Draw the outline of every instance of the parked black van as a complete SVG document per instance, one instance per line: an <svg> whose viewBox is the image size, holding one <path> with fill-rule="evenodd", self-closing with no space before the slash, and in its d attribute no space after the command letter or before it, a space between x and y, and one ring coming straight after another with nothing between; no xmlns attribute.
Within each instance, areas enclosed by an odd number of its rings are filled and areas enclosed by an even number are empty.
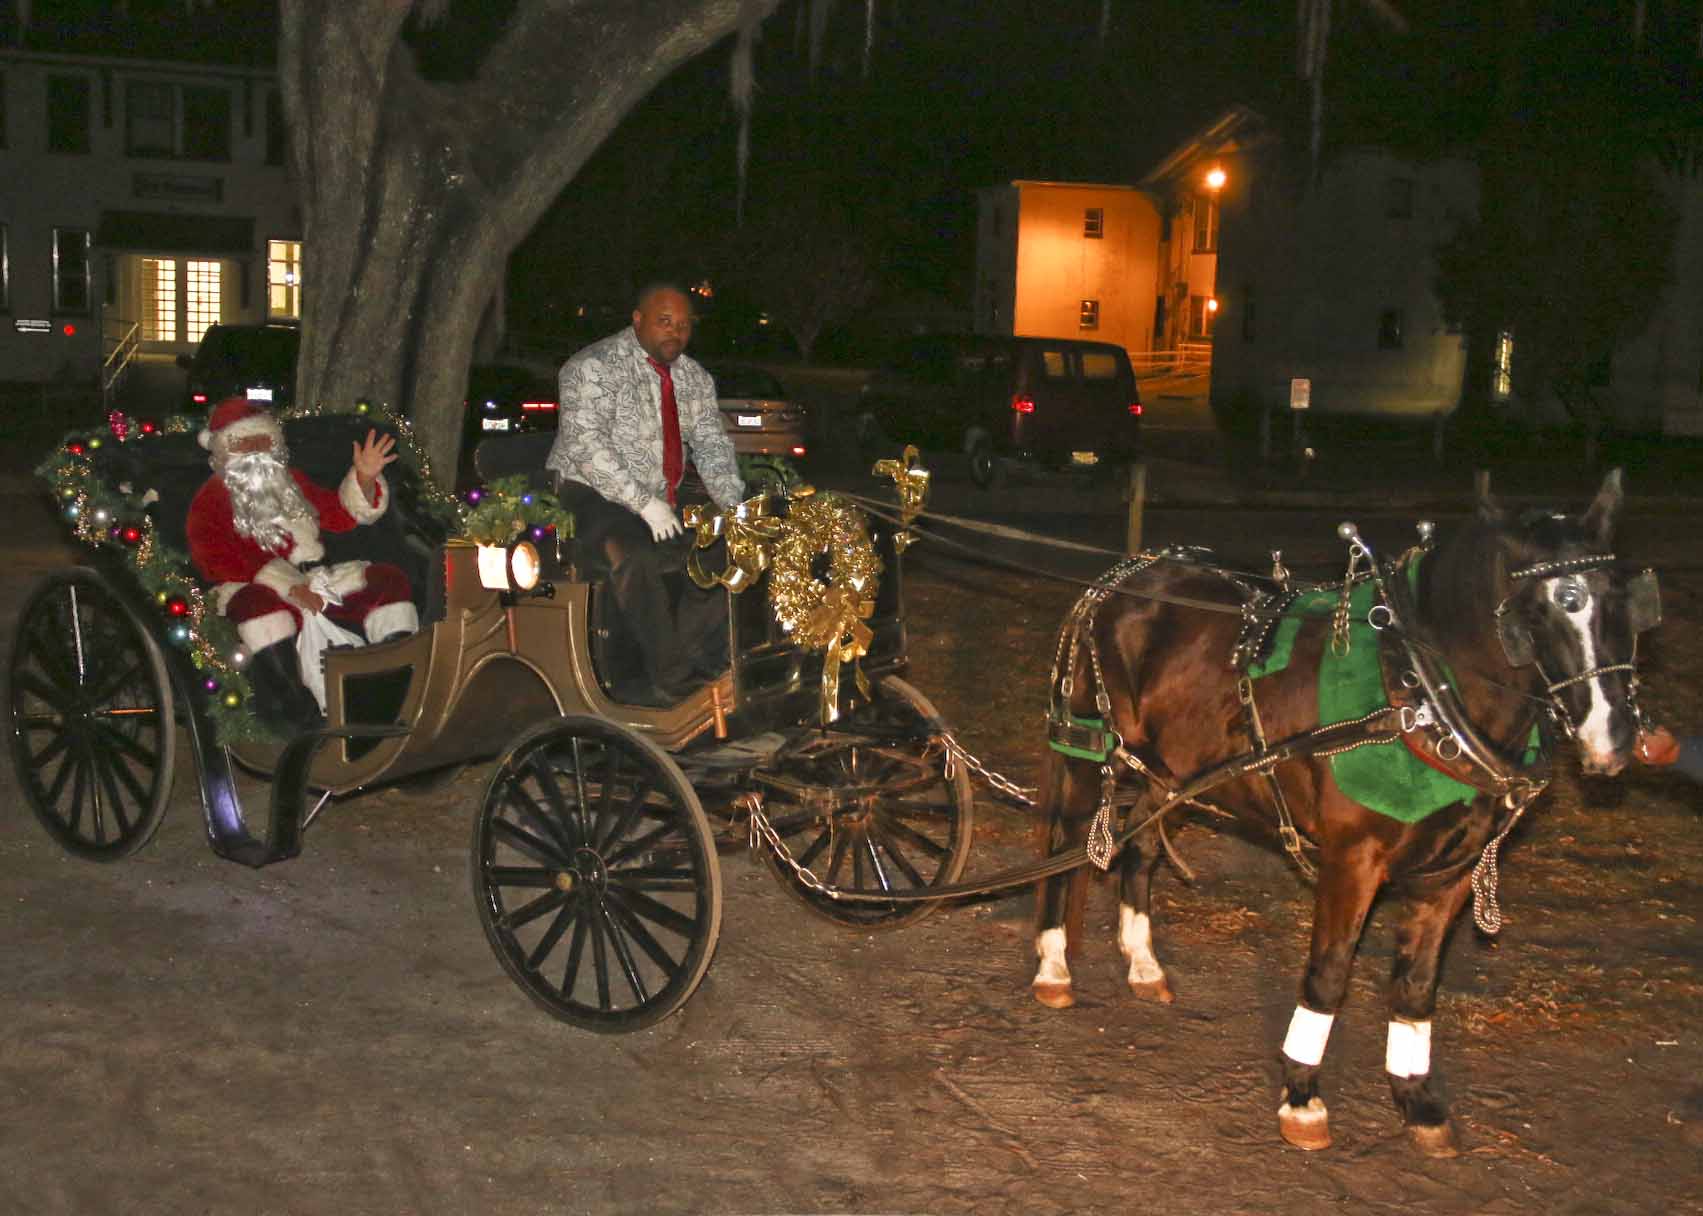
<svg viewBox="0 0 1703 1216"><path fill-rule="evenodd" d="M1120 345L1076 340L972 335L932 335L909 340L897 357L877 371L863 388L857 421L859 441L867 452L886 451L911 442L924 449L956 451L969 455L972 478L983 488L994 483L1008 462L1084 472L1133 459L1139 451L1141 403L1128 355Z"/></svg>

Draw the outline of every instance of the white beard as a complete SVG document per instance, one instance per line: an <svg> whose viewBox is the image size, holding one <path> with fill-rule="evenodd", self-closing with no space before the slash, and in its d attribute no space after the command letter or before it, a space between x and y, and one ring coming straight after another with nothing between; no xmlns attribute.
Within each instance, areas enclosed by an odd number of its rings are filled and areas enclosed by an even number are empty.
<svg viewBox="0 0 1703 1216"><path fill-rule="evenodd" d="M292 520L312 520L315 514L290 475L287 451L275 450L236 454L225 460L222 474L230 494L234 526L239 534L252 539L263 548L273 550L282 548L292 535L287 523Z"/></svg>

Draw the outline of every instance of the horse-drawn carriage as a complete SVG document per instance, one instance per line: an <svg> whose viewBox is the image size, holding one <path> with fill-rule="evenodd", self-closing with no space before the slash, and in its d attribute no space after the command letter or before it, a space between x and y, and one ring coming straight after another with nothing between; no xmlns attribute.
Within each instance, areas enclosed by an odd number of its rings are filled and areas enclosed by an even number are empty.
<svg viewBox="0 0 1703 1216"><path fill-rule="evenodd" d="M552 533L493 546L453 537L425 499L429 487L403 463L392 467L393 509L358 533L359 553L329 554L396 562L412 576L422 628L404 639L324 652L325 725L283 737L257 737L240 701L242 654L207 643L217 617L172 559L183 550L188 501L207 475L206 457L189 433L143 437L137 428L71 443L55 472L62 509L93 548L86 563L49 575L24 602L5 686L12 757L26 801L52 836L71 853L97 862L126 858L151 840L168 806L181 743L192 756L209 843L220 856L255 867L297 856L306 830L329 799L498 757L473 822L471 873L479 921L504 970L545 1011L575 1025L608 1033L645 1027L681 1006L707 971L719 931L723 890L709 810L729 818L754 793L802 869L776 863L776 875L814 911L856 928L903 923L927 912L929 904L837 903L812 888L803 875L880 893L952 883L962 872L972 830L972 802L966 773L950 770L936 710L898 675L906 667L906 624L901 597L903 523L877 520L859 540L880 577L841 597L857 641L810 651L776 623L763 594L772 573L749 559L728 585L731 662L727 672L673 705L643 706L624 700L621 624L594 557ZM320 415L287 424L294 463L334 484L370 419ZM746 505L744 522L705 515L697 540L709 556L735 537L784 534L786 502ZM272 778L266 828L251 830L237 793L236 766ZM862 515L818 499L840 527L863 528Z"/></svg>

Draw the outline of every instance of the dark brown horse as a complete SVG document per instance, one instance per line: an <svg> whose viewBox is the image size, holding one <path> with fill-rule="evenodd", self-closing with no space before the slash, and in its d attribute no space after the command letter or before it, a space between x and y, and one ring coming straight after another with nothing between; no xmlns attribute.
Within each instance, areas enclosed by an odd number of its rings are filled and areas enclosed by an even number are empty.
<svg viewBox="0 0 1703 1216"><path fill-rule="evenodd" d="M1548 738L1573 734L1586 771L1614 775L1627 764L1638 730L1633 664L1636 632L1654 622L1653 575L1627 577L1613 559L1613 532L1622 497L1617 469L1582 516L1535 511L1513 518L1482 501L1475 518L1425 552L1415 574L1382 565L1374 641L1353 644L1384 649L1392 699L1406 707L1322 737L1317 689L1322 656L1344 637L1330 610L1307 617L1294 635L1288 667L1245 684L1229 661L1243 624L1240 613L1202 610L1203 601L1241 609L1247 587L1196 561L1161 560L1129 576L1088 621L1082 646L1057 674L1077 724L1097 716L1097 691L1109 697L1107 761L1051 750L1042 790L1053 853L1081 844L1106 796L1107 768L1123 790L1136 785L1130 831L1189 780L1230 762L1204 800L1276 834L1285 816L1316 848L1317 875L1310 957L1283 1051L1282 1135L1301 1148L1324 1148L1330 1135L1316 1080L1330 1026L1346 994L1350 964L1375 894L1387 885L1405 901L1395 939L1386 1066L1397 1105L1416 1145L1435 1155L1455 1152L1447 1110L1430 1078L1430 1030L1442 945L1478 880L1494 928L1495 849L1486 854L1548 778L1527 747L1541 718ZM1376 812L1345 795L1323 750L1359 738L1369 747L1410 750L1463 782L1463 798L1411 823ZM1149 885L1163 844L1149 824L1122 848L1119 940L1135 995L1168 1003L1173 998L1151 944ZM1087 872L1080 869L1046 881L1040 895L1034 996L1053 1008L1073 1004L1065 927L1067 907L1079 910ZM1239 768L1260 740L1270 747L1265 771ZM1259 726L1251 722L1238 690L1254 690Z"/></svg>

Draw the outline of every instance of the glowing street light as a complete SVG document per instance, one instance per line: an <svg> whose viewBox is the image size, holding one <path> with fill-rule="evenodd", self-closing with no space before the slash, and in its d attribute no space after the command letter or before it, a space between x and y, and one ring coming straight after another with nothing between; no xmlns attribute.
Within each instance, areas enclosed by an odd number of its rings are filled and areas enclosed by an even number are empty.
<svg viewBox="0 0 1703 1216"><path fill-rule="evenodd" d="M1227 179L1227 174L1221 167L1215 166L1206 173L1205 182L1209 190L1218 191L1223 187Z"/></svg>

